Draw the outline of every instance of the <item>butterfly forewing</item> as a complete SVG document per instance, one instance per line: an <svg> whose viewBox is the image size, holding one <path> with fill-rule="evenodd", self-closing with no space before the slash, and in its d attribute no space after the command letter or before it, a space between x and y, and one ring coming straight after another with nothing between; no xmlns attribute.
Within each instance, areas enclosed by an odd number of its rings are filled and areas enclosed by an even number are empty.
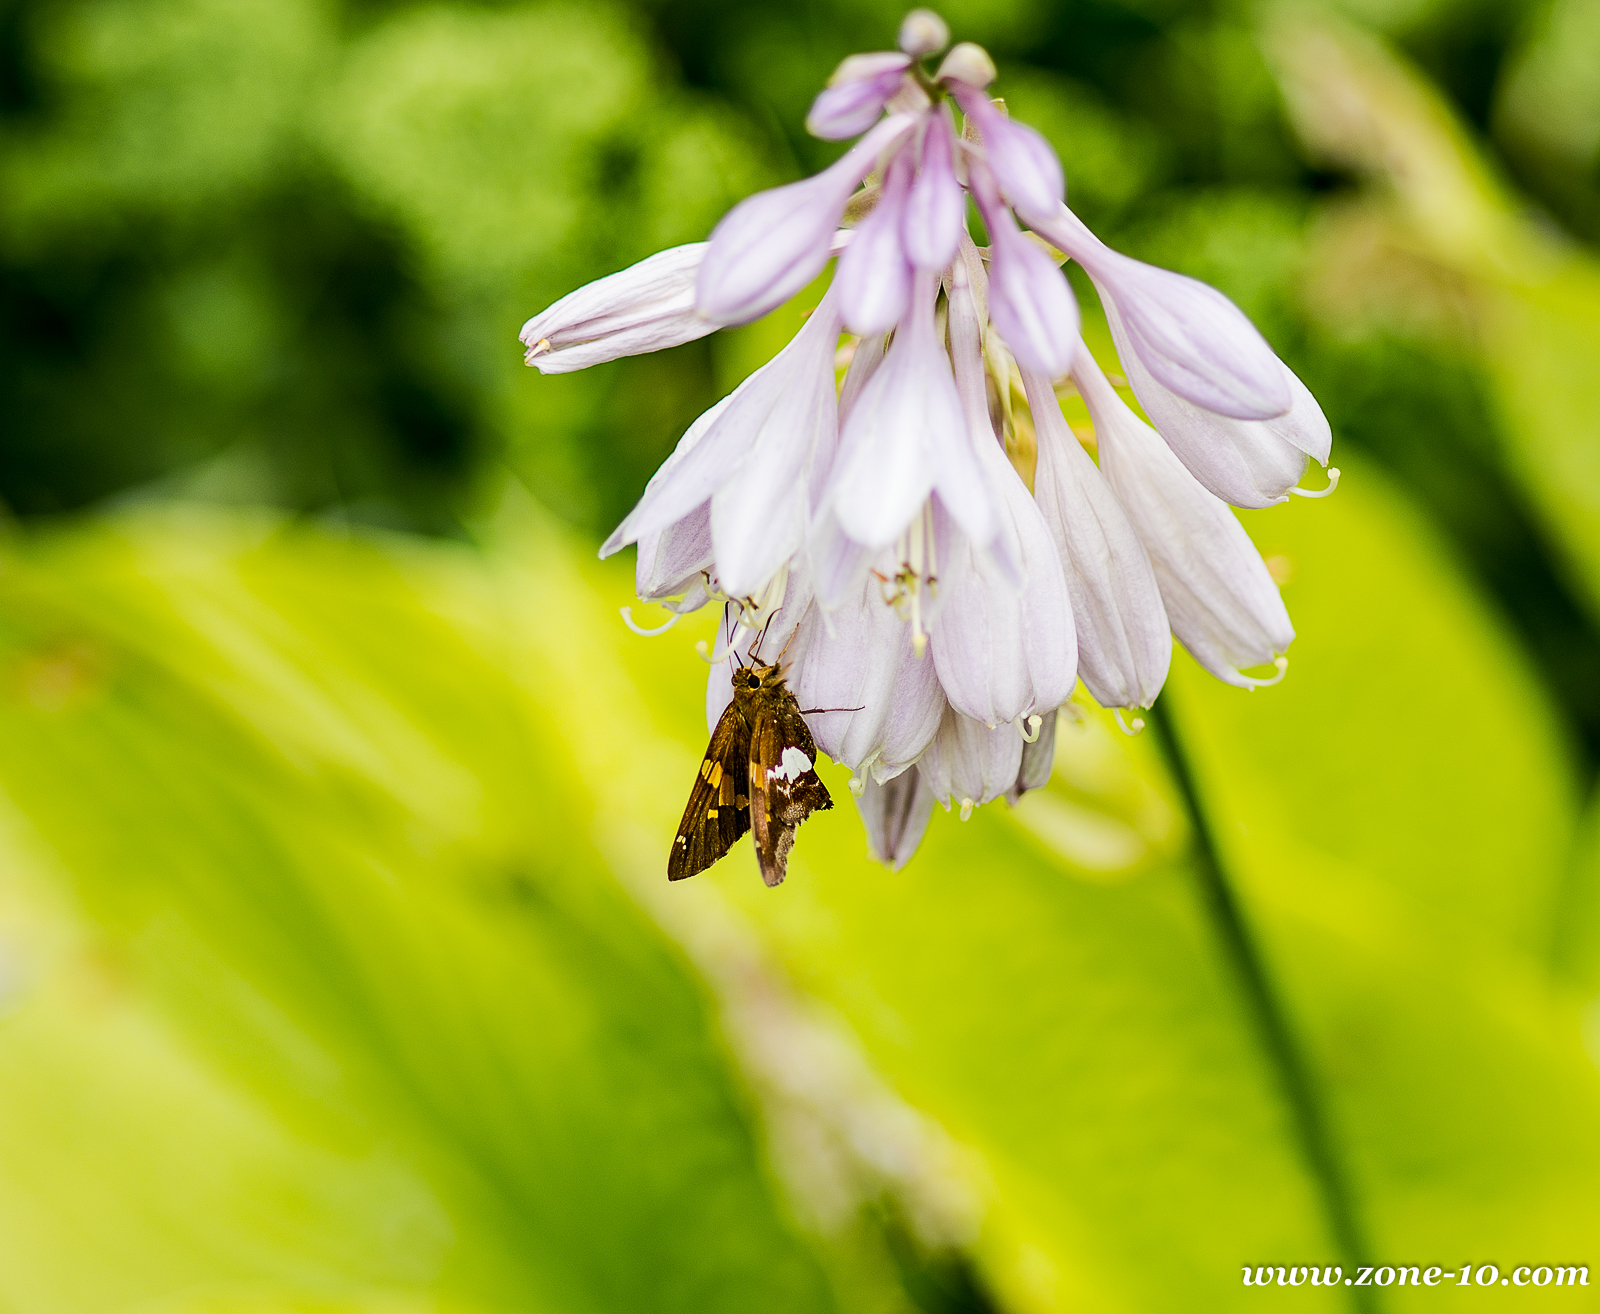
<svg viewBox="0 0 1600 1314"><path fill-rule="evenodd" d="M792 693L780 682L757 702L751 734L748 766L749 776L750 818L763 879L769 887L783 882L796 829L812 812L832 809L831 797L815 771L816 746Z"/></svg>
<svg viewBox="0 0 1600 1314"><path fill-rule="evenodd" d="M700 768L669 855L668 874L670 880L684 879L701 872L718 860L751 828L747 767L751 751L751 736L748 723L735 702L730 704L719 720Z"/></svg>

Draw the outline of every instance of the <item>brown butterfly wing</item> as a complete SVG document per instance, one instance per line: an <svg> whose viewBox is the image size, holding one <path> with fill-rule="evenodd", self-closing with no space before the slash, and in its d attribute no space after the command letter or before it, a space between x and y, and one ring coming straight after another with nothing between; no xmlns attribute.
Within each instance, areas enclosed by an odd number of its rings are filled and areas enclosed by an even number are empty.
<svg viewBox="0 0 1600 1314"><path fill-rule="evenodd" d="M721 858L751 827L747 774L750 751L750 728L736 703L728 705L714 730L669 855L668 880L681 880L699 873Z"/></svg>
<svg viewBox="0 0 1600 1314"><path fill-rule="evenodd" d="M783 882L796 829L812 812L832 809L832 799L815 770L816 746L793 695L782 684L766 693L758 704L751 732L749 771L751 824L763 879L769 887Z"/></svg>

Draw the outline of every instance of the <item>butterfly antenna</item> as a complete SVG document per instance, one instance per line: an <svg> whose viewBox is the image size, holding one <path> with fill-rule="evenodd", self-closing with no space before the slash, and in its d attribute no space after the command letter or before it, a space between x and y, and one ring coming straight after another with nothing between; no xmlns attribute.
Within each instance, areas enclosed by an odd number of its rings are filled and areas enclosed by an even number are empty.
<svg viewBox="0 0 1600 1314"><path fill-rule="evenodd" d="M745 663L737 651L732 645L737 626L731 615L725 609L725 621L727 625L727 634L724 642L740 669L744 669Z"/></svg>
<svg viewBox="0 0 1600 1314"><path fill-rule="evenodd" d="M786 641L783 648L778 655L774 664L781 666L783 659L798 633L800 627L797 625Z"/></svg>
<svg viewBox="0 0 1600 1314"><path fill-rule="evenodd" d="M757 660L756 655L765 639L768 630L777 613L774 611L766 620L747 654L752 662Z"/></svg>

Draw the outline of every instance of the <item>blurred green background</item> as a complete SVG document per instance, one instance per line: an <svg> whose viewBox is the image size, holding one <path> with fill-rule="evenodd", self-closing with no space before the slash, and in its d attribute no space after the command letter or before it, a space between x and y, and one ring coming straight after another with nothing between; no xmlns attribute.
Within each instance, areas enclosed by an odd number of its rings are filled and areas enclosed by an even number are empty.
<svg viewBox="0 0 1600 1314"><path fill-rule="evenodd" d="M905 1314L1600 1305L1600 232L1600 0L1347 0L1340 9L1158 0L956 0L942 12L1000 60L999 92L1061 152L1072 203L1113 245L1215 282L1238 301L1324 402L1346 481L1333 500L1246 514L1300 630L1286 684L1246 696L1177 661L1164 703L1168 735L1127 740L1087 704L1063 724L1055 779L1016 809L935 818L921 853L896 874L870 864L852 808L810 822L784 888L765 891L745 850L681 888L662 879L665 851L703 742L703 618L652 641L621 628L630 567L593 554L691 418L777 349L799 314L565 378L525 370L515 336L522 319L581 282L708 230L734 199L824 164L837 150L800 132L807 102L842 55L891 43L899 5L653 0L611 5L292 0L2 0L0 26L0 1314L785 1310ZM1244 1265L1591 1264L1591 1289L1245 1289ZM1078 281L1092 343L1110 351L1090 288Z"/></svg>

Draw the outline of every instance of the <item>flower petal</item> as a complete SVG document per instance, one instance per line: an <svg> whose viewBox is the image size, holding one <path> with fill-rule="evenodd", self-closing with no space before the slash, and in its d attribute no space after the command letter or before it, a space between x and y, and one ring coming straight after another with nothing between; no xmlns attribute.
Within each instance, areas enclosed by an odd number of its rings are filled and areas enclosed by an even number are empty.
<svg viewBox="0 0 1600 1314"><path fill-rule="evenodd" d="M1004 724L990 728L947 707L935 737L917 767L930 791L948 810L953 802L961 805L964 816L970 806L979 806L1007 793L1018 779L1022 760L1023 738L1014 725Z"/></svg>
<svg viewBox="0 0 1600 1314"><path fill-rule="evenodd" d="M642 600L654 600L682 593L696 582L703 572L711 571L714 563L709 503L704 503L682 519L662 530L652 532L639 540L636 568L636 593Z"/></svg>
<svg viewBox="0 0 1600 1314"><path fill-rule="evenodd" d="M981 135L984 155L1005 199L1031 227L1038 227L1039 218L1048 219L1062 207L1065 188L1060 163L1051 147L1038 132L1007 117L982 90L953 79L949 85L956 100Z"/></svg>
<svg viewBox="0 0 1600 1314"><path fill-rule="evenodd" d="M933 300L935 285L933 275L918 273L911 306L883 364L863 388L844 427L839 454L826 497L845 535L870 548L886 547L902 534L922 508L942 470L940 462L950 448L970 453L949 364L934 335Z"/></svg>
<svg viewBox="0 0 1600 1314"><path fill-rule="evenodd" d="M954 550L939 562L939 607L930 624L930 650L945 696L960 712L986 724L1000 724L1057 706L1069 696L1076 680L1077 654L1072 607L1056 548L1035 503L1003 454L994 450L992 478L1002 491L1002 515L1014 522L1024 576L1020 590L1002 574L993 557L957 534Z"/></svg>
<svg viewBox="0 0 1600 1314"><path fill-rule="evenodd" d="M836 302L831 290L791 343L794 357L785 386L749 440L748 451L711 498L711 528L719 581L728 597L739 598L757 594L776 571L801 548L811 516L812 468L828 469L837 445L837 404L834 379L834 359L840 326Z"/></svg>
<svg viewBox="0 0 1600 1314"><path fill-rule="evenodd" d="M1285 414L1294 402L1280 361L1246 316L1221 292L1197 280L1134 260L1105 246L1065 205L1032 226L1085 268L1097 286L1109 314L1113 304L1124 322L1128 342L1148 372L1166 388L1197 406L1234 419L1261 420Z"/></svg>
<svg viewBox="0 0 1600 1314"><path fill-rule="evenodd" d="M922 139L918 145L917 173L906 201L901 229L904 253L915 267L927 270L942 270L954 257L964 227L965 198L953 164L954 137L945 111L937 109L924 114Z"/></svg>
<svg viewBox="0 0 1600 1314"><path fill-rule="evenodd" d="M916 767L912 767L880 784L870 774L864 778L862 791L854 800L866 829L871 857L895 871L903 867L919 846L931 817L935 800Z"/></svg>
<svg viewBox="0 0 1600 1314"><path fill-rule="evenodd" d="M1043 250L1023 236L993 190L985 168L975 161L969 175L991 239L988 299L990 319L1020 364L1053 378L1067 372L1079 339L1079 309L1063 273Z"/></svg>
<svg viewBox="0 0 1600 1314"><path fill-rule="evenodd" d="M935 733L945 704L931 662L914 654L909 629L869 579L846 604L826 614L814 607L806 618L791 654L794 672L790 680L803 709L827 709L807 718L820 749L858 773L870 768L879 782L894 777L919 758Z"/></svg>
<svg viewBox="0 0 1600 1314"><path fill-rule="evenodd" d="M998 543L1004 543L1020 568L1018 579L1009 578L995 554L957 534L938 562L939 610L931 625L931 653L947 698L958 711L991 725L1058 706L1070 695L1076 679L1077 656L1071 603L1058 554L1039 508L999 446L972 382L981 379L982 368L970 290L959 275L953 276L950 297L950 334L954 369L968 384L962 388L968 425L976 431L975 456L998 506Z"/></svg>
<svg viewBox="0 0 1600 1314"><path fill-rule="evenodd" d="M696 290L696 308L703 317L717 326L745 323L760 317L802 290L825 266L838 222L850 195L863 177L875 167L880 153L898 144L912 131L917 117L900 113L882 121L832 166L809 179L757 194L736 205L716 226L700 268Z"/></svg>
<svg viewBox="0 0 1600 1314"><path fill-rule="evenodd" d="M865 132L876 122L886 103L899 87L911 58L899 51L852 55L844 60L830 79L828 86L815 99L806 120L807 130L813 135L826 140L845 140Z"/></svg>
<svg viewBox="0 0 1600 1314"><path fill-rule="evenodd" d="M909 304L913 271L902 250L901 226L907 195L911 185L913 164L909 151L901 149L890 162L880 197L872 212L854 229L854 237L839 258L834 284L845 323L852 332L865 336L885 333L897 325Z"/></svg>
<svg viewBox="0 0 1600 1314"><path fill-rule="evenodd" d="M1130 343L1118 306L1107 300L1107 316L1123 367L1138 400L1162 437L1194 477L1211 493L1236 506L1256 509L1286 502L1289 489L1298 483L1308 464L1303 445L1316 445L1318 427L1326 434L1326 421L1312 396L1280 362L1279 367L1297 404L1286 414L1269 420L1239 420L1204 409L1178 395L1154 378Z"/></svg>
<svg viewBox="0 0 1600 1314"><path fill-rule="evenodd" d="M1057 547L1071 599L1078 646L1078 674L1095 699L1104 707L1150 707L1161 688L1169 670L1172 646L1168 621L1150 559L1121 503L1067 425L1048 379L1024 368L1022 376L1037 435L1035 499Z"/></svg>
<svg viewBox="0 0 1600 1314"><path fill-rule="evenodd" d="M1089 353L1084 350L1075 365L1073 374L1095 421L1101 469L1120 499L1149 553L1174 634L1201 665L1226 683L1249 688L1266 682L1241 674L1241 668L1267 664L1287 649L1295 635L1277 588L1245 531L1228 507L1198 484L1160 437L1119 398Z"/></svg>
<svg viewBox="0 0 1600 1314"><path fill-rule="evenodd" d="M697 243L664 250L622 271L598 279L565 296L525 323L519 336L528 349L525 361L546 374L566 373L617 358L669 348L702 337L715 328L694 312L694 285L708 244Z"/></svg>

